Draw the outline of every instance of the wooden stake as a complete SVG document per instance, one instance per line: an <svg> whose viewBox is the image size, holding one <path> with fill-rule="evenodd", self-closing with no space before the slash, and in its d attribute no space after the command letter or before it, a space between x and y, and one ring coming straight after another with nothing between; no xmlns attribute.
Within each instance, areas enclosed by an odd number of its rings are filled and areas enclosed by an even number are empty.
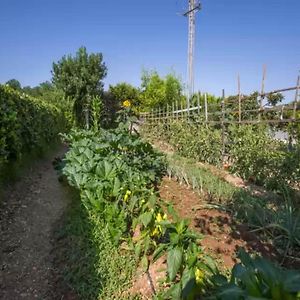
<svg viewBox="0 0 300 300"><path fill-rule="evenodd" d="M241 89L240 80L240 76L238 73L238 97L239 113L239 124L241 121Z"/></svg>
<svg viewBox="0 0 300 300"><path fill-rule="evenodd" d="M224 124L225 118L225 91L223 88L222 93L222 100L221 104L222 116L221 120L222 134L221 138L222 140L222 163L224 163L225 157L225 122Z"/></svg>
<svg viewBox="0 0 300 300"><path fill-rule="evenodd" d="M200 115L200 92L198 92L197 95L197 103L198 111L198 115Z"/></svg>
<svg viewBox="0 0 300 300"><path fill-rule="evenodd" d="M207 123L208 119L208 114L207 99L207 93L204 94L204 98L205 112L205 120Z"/></svg>
<svg viewBox="0 0 300 300"><path fill-rule="evenodd" d="M260 122L261 119L261 115L263 108L263 104L264 94L265 86L266 70L266 65L263 66L263 71L262 84L261 88L260 105L258 118Z"/></svg>
<svg viewBox="0 0 300 300"><path fill-rule="evenodd" d="M296 88L295 98L293 110L293 118L295 121L296 117L296 113L298 100L299 96L300 82L300 76L299 74L297 81L297 90Z"/></svg>

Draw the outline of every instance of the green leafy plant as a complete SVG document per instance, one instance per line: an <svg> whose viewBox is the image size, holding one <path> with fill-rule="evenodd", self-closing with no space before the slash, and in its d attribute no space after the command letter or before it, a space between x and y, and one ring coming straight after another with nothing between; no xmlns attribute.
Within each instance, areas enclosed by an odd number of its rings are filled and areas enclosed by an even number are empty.
<svg viewBox="0 0 300 300"><path fill-rule="evenodd" d="M268 261L260 257L252 258L245 251L241 250L238 256L241 261L242 262L235 265L232 270L229 282L228 283L227 278L219 275L214 278L217 289L214 295L208 298L212 299L226 300L255 299L268 299L277 300L288 299L293 300L300 299L300 273L292 270L284 270L277 267Z"/></svg>

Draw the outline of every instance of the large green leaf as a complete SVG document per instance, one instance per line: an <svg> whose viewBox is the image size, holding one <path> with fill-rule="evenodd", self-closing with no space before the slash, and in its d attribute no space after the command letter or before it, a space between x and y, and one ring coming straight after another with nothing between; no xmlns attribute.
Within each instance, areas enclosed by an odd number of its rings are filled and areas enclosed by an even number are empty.
<svg viewBox="0 0 300 300"><path fill-rule="evenodd" d="M151 212L146 212L141 215L140 216L140 221L143 223L144 227L147 227L151 221L152 219L153 213Z"/></svg>
<svg viewBox="0 0 300 300"><path fill-rule="evenodd" d="M172 281L175 279L177 273L182 265L183 253L182 249L177 247L168 251L167 260L167 268L168 272L169 280Z"/></svg>
<svg viewBox="0 0 300 300"><path fill-rule="evenodd" d="M196 285L195 276L194 270L186 268L183 273L181 281L182 283L182 298L185 299L192 299L194 293L192 293Z"/></svg>

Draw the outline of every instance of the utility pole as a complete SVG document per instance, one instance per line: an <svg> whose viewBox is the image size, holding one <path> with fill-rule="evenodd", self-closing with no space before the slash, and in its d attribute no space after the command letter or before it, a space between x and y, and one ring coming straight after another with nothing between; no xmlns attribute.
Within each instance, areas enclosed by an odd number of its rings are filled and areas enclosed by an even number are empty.
<svg viewBox="0 0 300 300"><path fill-rule="evenodd" d="M189 6L188 11L187 11L182 15L188 17L188 83L187 104L187 109L189 114L190 103L190 100L194 92L194 63L195 41L195 20L196 12L200 10L201 8L201 4L197 1L199 0L189 0Z"/></svg>

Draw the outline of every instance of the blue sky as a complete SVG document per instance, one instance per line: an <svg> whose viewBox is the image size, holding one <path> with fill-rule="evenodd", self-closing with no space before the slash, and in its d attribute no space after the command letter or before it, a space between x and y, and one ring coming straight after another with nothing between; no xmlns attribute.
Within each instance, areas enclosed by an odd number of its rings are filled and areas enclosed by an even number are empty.
<svg viewBox="0 0 300 300"><path fill-rule="evenodd" d="M108 75L105 81L106 86L122 81L126 81L139 86L142 68L155 69L163 75L173 70L185 81L186 77L187 51L187 19L179 15L187 6L188 0L121 0L83 0L0 0L0 18L1 36L0 59L0 82L2 83L12 78L18 79L24 85L36 85L51 78L52 62L58 60L65 54L75 53L80 46L85 45L89 52L102 52L108 68ZM263 63L267 65L267 75L266 86L267 90L295 85L300 68L300 0L202 0L203 9L197 16L196 43L195 85L197 89L219 95L224 87L227 94L236 92L237 73L241 76L242 91L246 93L260 89Z"/></svg>

